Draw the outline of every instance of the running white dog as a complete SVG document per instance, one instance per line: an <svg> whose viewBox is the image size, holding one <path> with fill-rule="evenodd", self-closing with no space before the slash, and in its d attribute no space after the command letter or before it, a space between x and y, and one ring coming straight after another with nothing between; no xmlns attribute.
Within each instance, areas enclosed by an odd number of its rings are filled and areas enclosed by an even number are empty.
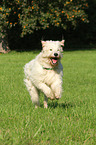
<svg viewBox="0 0 96 145"><path fill-rule="evenodd" d="M25 65L24 69L25 77L24 81L27 88L31 97L32 102L35 104L35 108L36 107L40 105L39 100L39 91L41 91L43 92L45 96L44 103L44 108L47 108L47 104L48 98L52 99L57 99L61 98L62 88L62 83L63 69L62 65L60 61L62 57L62 50L63 52L62 46L64 46L64 40L60 41L41 41L42 45L43 48L41 53L34 59Z"/></svg>

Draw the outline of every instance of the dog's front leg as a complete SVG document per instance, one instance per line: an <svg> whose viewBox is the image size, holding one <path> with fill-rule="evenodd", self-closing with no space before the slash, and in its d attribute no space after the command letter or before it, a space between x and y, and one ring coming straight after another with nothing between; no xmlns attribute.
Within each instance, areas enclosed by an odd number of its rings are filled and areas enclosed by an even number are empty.
<svg viewBox="0 0 96 145"><path fill-rule="evenodd" d="M55 97L50 87L48 86L44 83L39 83L35 86L37 86L37 88L43 92L48 99L49 97L52 101Z"/></svg>
<svg viewBox="0 0 96 145"><path fill-rule="evenodd" d="M48 103L48 98L44 95L44 108L48 108L47 101Z"/></svg>
<svg viewBox="0 0 96 145"><path fill-rule="evenodd" d="M54 93L56 99L60 99L61 98L62 90L62 81L60 81L56 82L58 81L54 82L51 86L52 90Z"/></svg>

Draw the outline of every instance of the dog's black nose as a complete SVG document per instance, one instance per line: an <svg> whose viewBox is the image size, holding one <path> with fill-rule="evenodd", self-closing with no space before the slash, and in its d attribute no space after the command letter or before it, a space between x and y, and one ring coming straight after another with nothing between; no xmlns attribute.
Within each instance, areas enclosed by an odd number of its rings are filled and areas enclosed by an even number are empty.
<svg viewBox="0 0 96 145"><path fill-rule="evenodd" d="M54 53L54 56L58 56L58 53Z"/></svg>

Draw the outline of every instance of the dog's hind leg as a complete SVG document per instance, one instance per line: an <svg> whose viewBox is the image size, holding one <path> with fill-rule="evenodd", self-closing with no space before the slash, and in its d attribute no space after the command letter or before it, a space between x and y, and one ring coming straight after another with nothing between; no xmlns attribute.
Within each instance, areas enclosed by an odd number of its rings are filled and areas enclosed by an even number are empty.
<svg viewBox="0 0 96 145"><path fill-rule="evenodd" d="M32 84L30 80L26 78L24 81L28 91L29 91L29 93L31 97L32 103L35 104L35 108L37 108L37 106L40 106L39 99L39 93L38 95L39 92L37 88Z"/></svg>
<svg viewBox="0 0 96 145"><path fill-rule="evenodd" d="M38 88L36 88L33 86L32 86L30 91L29 92L29 93L31 97L32 103L33 103L35 104L35 108L37 108L37 106L40 106L39 99L39 94L38 96L39 93L37 89Z"/></svg>
<svg viewBox="0 0 96 145"><path fill-rule="evenodd" d="M48 98L44 95L44 108L48 108L47 101L48 103Z"/></svg>

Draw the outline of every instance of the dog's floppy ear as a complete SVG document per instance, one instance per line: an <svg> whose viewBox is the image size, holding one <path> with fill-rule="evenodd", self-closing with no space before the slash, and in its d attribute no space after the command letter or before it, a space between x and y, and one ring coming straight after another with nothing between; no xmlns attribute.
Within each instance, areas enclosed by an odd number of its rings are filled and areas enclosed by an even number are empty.
<svg viewBox="0 0 96 145"><path fill-rule="evenodd" d="M61 46L65 46L64 45L65 40L61 40L63 41L60 41Z"/></svg>
<svg viewBox="0 0 96 145"><path fill-rule="evenodd" d="M44 47L46 42L41 40L42 47Z"/></svg>

